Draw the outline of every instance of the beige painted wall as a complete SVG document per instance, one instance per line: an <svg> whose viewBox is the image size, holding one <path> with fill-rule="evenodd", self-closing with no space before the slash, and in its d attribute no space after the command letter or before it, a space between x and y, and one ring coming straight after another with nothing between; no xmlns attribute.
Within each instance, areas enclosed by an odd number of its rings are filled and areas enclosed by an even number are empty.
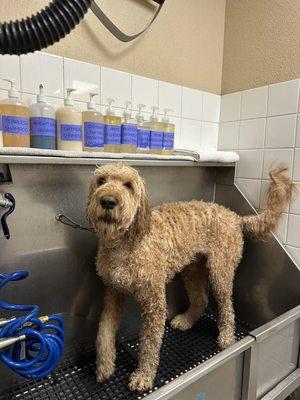
<svg viewBox="0 0 300 400"><path fill-rule="evenodd" d="M292 79L300 77L300 0L227 0L226 9L225 37L224 50L222 93L228 93Z"/></svg>
<svg viewBox="0 0 300 400"><path fill-rule="evenodd" d="M78 28L62 41L46 50L50 53L95 63L117 69L216 93L221 93L225 6L226 0L166 0L164 8L151 29L141 38L130 44L124 44L119 42L101 25L90 11ZM108 13L119 26L129 33L134 33L142 28L153 14L153 2L142 0L98 0L98 4ZM5 21L30 15L46 5L50 1L40 0L1 0L0 15L0 20Z"/></svg>

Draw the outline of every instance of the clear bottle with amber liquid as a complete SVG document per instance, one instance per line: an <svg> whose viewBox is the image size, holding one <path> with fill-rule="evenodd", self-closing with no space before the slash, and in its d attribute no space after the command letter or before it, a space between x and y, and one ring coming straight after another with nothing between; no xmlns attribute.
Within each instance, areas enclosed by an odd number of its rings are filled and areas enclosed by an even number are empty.
<svg viewBox="0 0 300 400"><path fill-rule="evenodd" d="M174 110L166 108L164 110L164 116L162 117L163 131L163 143L162 154L165 155L171 155L173 154L174 146L174 141L175 125L171 123L167 114L172 111Z"/></svg>
<svg viewBox="0 0 300 400"><path fill-rule="evenodd" d="M108 107L104 116L105 131L104 134L104 151L106 152L119 153L121 150L121 116L116 116L114 111L112 108L112 104L115 100L111 98L106 99L108 103Z"/></svg>
<svg viewBox="0 0 300 400"><path fill-rule="evenodd" d="M164 132L163 131L164 127L162 122L159 122L157 114L158 110L158 107L154 106L152 108L152 115L151 115L149 120L150 136L149 153L152 154L162 155L163 141L163 136Z"/></svg>
<svg viewBox="0 0 300 400"><path fill-rule="evenodd" d="M3 147L30 147L29 108L26 104L19 99L19 95L18 91L15 87L15 81L12 79L3 79L10 83L10 88L8 91L8 98L1 101L0 106L1 107L3 138Z"/></svg>

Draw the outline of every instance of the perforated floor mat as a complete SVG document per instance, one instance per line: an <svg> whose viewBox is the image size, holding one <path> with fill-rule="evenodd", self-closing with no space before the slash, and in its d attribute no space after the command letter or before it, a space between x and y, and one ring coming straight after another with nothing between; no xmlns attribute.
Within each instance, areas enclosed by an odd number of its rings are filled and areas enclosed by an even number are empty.
<svg viewBox="0 0 300 400"><path fill-rule="evenodd" d="M74 359L66 357L52 376L46 379L29 381L10 390L0 394L0 400L24 399L59 400L79 399L90 400L127 400L144 398L149 392L141 394L131 392L127 386L130 373L135 369L137 362L138 340L134 338L127 340L123 335L118 342L117 351L117 369L113 378L102 384L98 384L95 379L95 353L94 344L80 344L80 358ZM174 330L167 325L165 329L165 334L161 354L161 360L153 391L209 359L221 351L216 344L217 332L217 320L215 314L210 311L206 311L195 326L191 330L184 332ZM236 335L238 341L247 335L247 331L237 323Z"/></svg>

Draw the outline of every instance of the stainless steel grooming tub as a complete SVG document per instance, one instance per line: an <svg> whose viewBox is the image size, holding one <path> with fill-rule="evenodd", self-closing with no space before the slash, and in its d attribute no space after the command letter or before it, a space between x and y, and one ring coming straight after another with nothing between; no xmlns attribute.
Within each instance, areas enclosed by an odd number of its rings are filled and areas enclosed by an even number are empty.
<svg viewBox="0 0 300 400"><path fill-rule="evenodd" d="M71 228L55 221L55 215L61 212L86 226L85 207L89 183L95 165L115 161L110 159L36 157L0 155L0 180L7 182L0 184L0 193L11 192L16 200L16 209L8 219L11 240L0 239L1 272L8 273L25 267L31 274L25 282L12 284L1 292L0 296L9 302L40 305L42 313L64 313L67 334L65 355L55 373L40 381L30 381L18 378L4 366L0 365L0 399L142 399L204 399L223 400L286 399L300 384L299 351L300 323L300 271L275 238L266 243L246 242L244 256L235 278L234 303L237 318L236 343L222 352L216 345L216 315L213 298L208 309L194 329L188 332L173 331L167 324L158 377L153 391L142 394L132 393L127 390L128 375L136 364L140 318L133 299L128 300L118 340L118 367L115 377L103 385L97 384L94 378L94 342L105 289L100 279L95 275L94 260L98 241L92 233ZM248 214L255 211L234 185L234 165L185 161L131 160L127 162L137 167L146 179L152 205L173 201L199 199L218 202L241 214ZM180 278L176 278L168 287L169 318L187 306L187 300Z"/></svg>

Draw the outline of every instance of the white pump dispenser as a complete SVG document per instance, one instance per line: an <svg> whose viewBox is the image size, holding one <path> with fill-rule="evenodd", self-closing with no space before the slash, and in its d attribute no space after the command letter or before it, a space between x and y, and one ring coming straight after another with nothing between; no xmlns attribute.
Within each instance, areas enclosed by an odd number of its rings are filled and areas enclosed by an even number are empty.
<svg viewBox="0 0 300 400"><path fill-rule="evenodd" d="M82 113L74 107L74 101L72 97L72 92L76 90L72 88L66 88L67 95L64 101L64 107L60 107L56 112L57 128L57 147L59 150L76 151L82 151Z"/></svg>
<svg viewBox="0 0 300 400"><path fill-rule="evenodd" d="M121 129L121 152L128 153L136 153L137 145L137 127L136 120L132 118L131 111L130 112L129 108L131 105L131 101L125 101L125 110L123 113L123 119Z"/></svg>
<svg viewBox="0 0 300 400"><path fill-rule="evenodd" d="M93 99L99 93L90 92L89 95L90 99L87 105L87 110L82 113L83 125L83 145L84 151L95 152L103 151L104 143L104 123L102 114L97 110L96 105Z"/></svg>
<svg viewBox="0 0 300 400"><path fill-rule="evenodd" d="M27 105L19 99L19 95L18 91L15 86L15 79L2 79L9 83L10 87L8 91L8 96L6 99L2 100L0 104L2 117L3 141L3 147L30 147L29 120L29 109Z"/></svg>
<svg viewBox="0 0 300 400"><path fill-rule="evenodd" d="M37 96L37 102L32 104L30 107L30 143L32 148L56 149L56 131L55 110L53 106L47 102L44 93L44 88L41 83L39 86L39 92Z"/></svg>

